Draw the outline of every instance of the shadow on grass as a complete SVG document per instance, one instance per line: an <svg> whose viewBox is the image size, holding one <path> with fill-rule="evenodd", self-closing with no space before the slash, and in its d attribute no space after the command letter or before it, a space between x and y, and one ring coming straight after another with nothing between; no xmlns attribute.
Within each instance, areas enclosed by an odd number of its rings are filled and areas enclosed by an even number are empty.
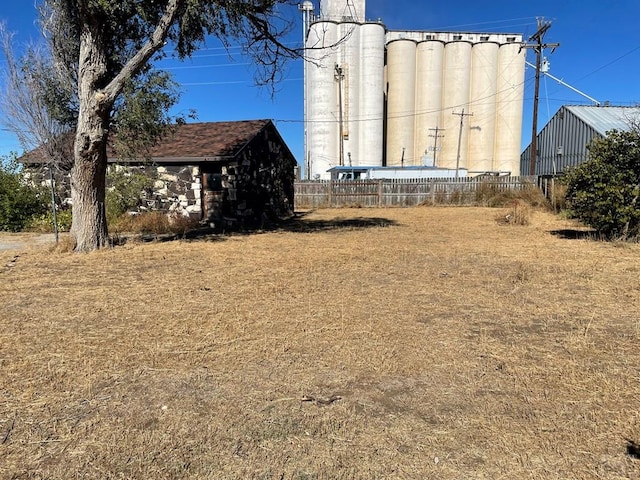
<svg viewBox="0 0 640 480"><path fill-rule="evenodd" d="M550 231L551 234L559 238L571 240L591 240L598 241L603 240L599 234L594 230L565 229L556 230Z"/></svg>
<svg viewBox="0 0 640 480"><path fill-rule="evenodd" d="M298 213L289 219L277 223L263 230L270 231L282 231L298 233L309 233L326 231L349 230L357 230L370 228L396 226L399 224L396 221L381 217L370 217L350 218L346 219L342 218L336 218L327 220L307 219L307 213Z"/></svg>
<svg viewBox="0 0 640 480"><path fill-rule="evenodd" d="M214 242L224 241L227 237L232 236L252 235L269 232L315 233L314 232L358 230L381 227L398 226L396 221L381 217L337 218L327 220L307 219L307 213L298 213L291 218L267 224L261 227L253 227L238 229L220 230L206 226L175 234L143 234L119 237L113 241L113 245L123 245L129 242L167 242L176 240Z"/></svg>

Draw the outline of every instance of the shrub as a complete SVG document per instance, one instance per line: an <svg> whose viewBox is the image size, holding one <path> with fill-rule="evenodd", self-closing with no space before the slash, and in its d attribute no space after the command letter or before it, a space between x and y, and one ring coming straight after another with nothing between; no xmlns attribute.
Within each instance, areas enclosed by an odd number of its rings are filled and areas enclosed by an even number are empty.
<svg viewBox="0 0 640 480"><path fill-rule="evenodd" d="M28 230L44 233L49 233L54 231L53 214L49 208L45 213L33 216L24 227ZM65 210L60 210L56 212L56 218L59 232L65 232L70 230L72 221L72 212L69 208Z"/></svg>
<svg viewBox="0 0 640 480"><path fill-rule="evenodd" d="M593 228L606 239L619 239L623 240L638 239L640 234L640 130L622 132L613 130L604 138L594 140L589 147L589 160L570 170L567 174L567 199L570 215Z"/></svg>
<svg viewBox="0 0 640 480"><path fill-rule="evenodd" d="M153 185L153 179L147 175L138 172L134 172L124 169L110 168L107 177L107 188L105 201L107 216L109 223L113 222L128 211L135 210L142 205L144 195L152 189Z"/></svg>
<svg viewBox="0 0 640 480"><path fill-rule="evenodd" d="M42 214L46 211L48 198L46 193L43 188L34 186L26 182L20 173L17 163L14 159L2 161L0 158L0 230L11 231L18 231L23 229L33 216Z"/></svg>

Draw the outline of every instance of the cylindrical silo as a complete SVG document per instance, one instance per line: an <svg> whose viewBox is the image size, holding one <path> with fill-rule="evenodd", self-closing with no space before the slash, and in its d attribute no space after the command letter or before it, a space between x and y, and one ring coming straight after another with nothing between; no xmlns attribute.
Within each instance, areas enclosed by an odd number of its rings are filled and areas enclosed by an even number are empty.
<svg viewBox="0 0 640 480"><path fill-rule="evenodd" d="M339 38L339 26L335 22L314 22L310 27L306 45L308 49L307 80L307 140L308 150L304 165L310 172L309 178L329 178L328 169L339 164L339 149L338 145L339 129L337 121L338 101L338 94L335 77L335 66L338 61L338 50L335 46Z"/></svg>
<svg viewBox="0 0 640 480"><path fill-rule="evenodd" d="M368 23L361 26L361 36L360 79L359 100L360 112L358 117L359 129L359 157L354 159L354 165L361 165L382 166L383 156L384 91L384 68L385 26L380 23Z"/></svg>
<svg viewBox="0 0 640 480"><path fill-rule="evenodd" d="M501 45L499 49L498 64L498 90L496 112L496 132L494 169L510 173L514 175L520 175L520 157L524 85L525 51L519 44L514 42Z"/></svg>
<svg viewBox="0 0 640 480"><path fill-rule="evenodd" d="M468 146L467 142L470 114L474 114L469 107L471 70L471 56L472 44L467 41L453 41L445 45L443 81L443 98L442 113L444 133L442 140L442 149L439 153L439 166L447 168L456 168L459 151L459 168L467 168Z"/></svg>
<svg viewBox="0 0 640 480"><path fill-rule="evenodd" d="M401 39L387 43L387 138L386 161L388 166L410 165L413 161L414 143L414 131L416 67L416 41Z"/></svg>
<svg viewBox="0 0 640 480"><path fill-rule="evenodd" d="M430 40L418 43L416 57L416 102L415 107L416 113L415 120L414 165L425 164L436 166L439 160L438 150L441 146L442 126L442 84L444 53L444 42L436 40ZM426 162L421 161L424 156Z"/></svg>
<svg viewBox="0 0 640 480"><path fill-rule="evenodd" d="M342 44L340 65L343 73L342 85L337 86L342 89L341 95L342 99L342 139L344 143L343 159L344 165L353 165L356 159L360 158L359 143L359 124L358 120L359 110L360 53L361 55L360 33L361 25L353 22L345 22L340 25Z"/></svg>
<svg viewBox="0 0 640 480"><path fill-rule="evenodd" d="M468 117L469 125L469 136L468 141L469 149L467 166L470 172L487 172L493 170L493 163L495 136L495 123L499 44L492 42L483 42L474 44L472 52L470 107L474 116Z"/></svg>

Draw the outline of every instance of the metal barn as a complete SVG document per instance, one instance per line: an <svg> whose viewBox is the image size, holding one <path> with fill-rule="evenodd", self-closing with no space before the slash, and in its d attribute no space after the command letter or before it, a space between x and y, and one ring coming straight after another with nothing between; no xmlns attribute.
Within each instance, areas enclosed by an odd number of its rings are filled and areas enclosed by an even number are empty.
<svg viewBox="0 0 640 480"><path fill-rule="evenodd" d="M552 176L562 174L567 167L578 165L588 159L588 146L593 138L605 136L608 131L615 130L629 130L631 122L640 120L640 107L598 106L562 106L537 136L538 156L536 164L535 175L546 176ZM520 172L529 173L531 153L531 144L521 154Z"/></svg>

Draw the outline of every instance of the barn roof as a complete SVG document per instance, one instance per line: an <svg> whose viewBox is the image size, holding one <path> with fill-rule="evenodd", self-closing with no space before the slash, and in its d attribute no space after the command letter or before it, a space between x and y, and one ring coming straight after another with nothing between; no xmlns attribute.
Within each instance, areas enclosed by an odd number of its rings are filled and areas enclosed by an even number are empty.
<svg viewBox="0 0 640 480"><path fill-rule="evenodd" d="M604 136L608 131L615 130L629 130L631 121L636 121L640 120L640 107L602 106L589 106L584 105L580 106L565 106L566 109L599 133Z"/></svg>

